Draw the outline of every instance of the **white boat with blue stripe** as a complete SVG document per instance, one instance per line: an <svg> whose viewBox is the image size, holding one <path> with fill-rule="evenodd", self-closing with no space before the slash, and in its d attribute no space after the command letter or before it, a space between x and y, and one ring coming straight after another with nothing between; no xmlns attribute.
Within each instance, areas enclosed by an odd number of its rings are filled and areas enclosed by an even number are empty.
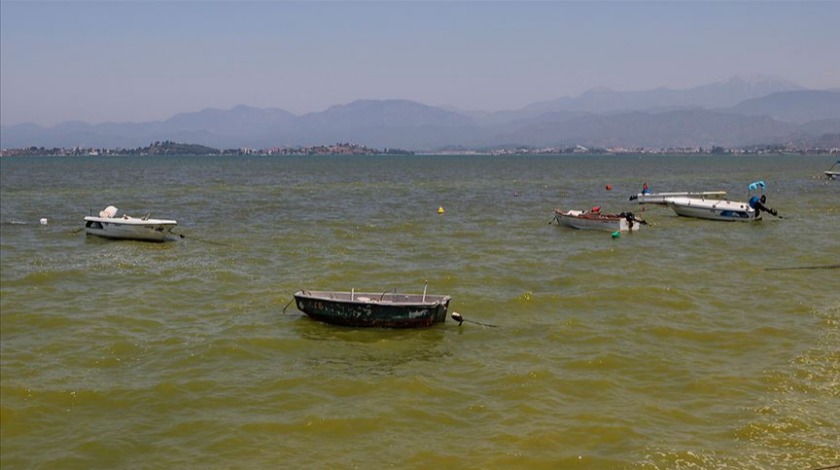
<svg viewBox="0 0 840 470"><path fill-rule="evenodd" d="M762 194L767 185L762 181L756 181L748 186L748 191L759 191L751 196L748 202L744 202L714 199L683 197L665 198L665 204L681 216L713 220L730 221L743 221L747 222L761 220L761 212L767 212L774 216L781 218L776 210L765 206L766 197Z"/></svg>
<svg viewBox="0 0 840 470"><path fill-rule="evenodd" d="M665 204L677 214L681 216L713 220L732 221L753 221L760 220L761 216L760 212L749 206L748 202L742 202L714 199L682 197L665 198Z"/></svg>

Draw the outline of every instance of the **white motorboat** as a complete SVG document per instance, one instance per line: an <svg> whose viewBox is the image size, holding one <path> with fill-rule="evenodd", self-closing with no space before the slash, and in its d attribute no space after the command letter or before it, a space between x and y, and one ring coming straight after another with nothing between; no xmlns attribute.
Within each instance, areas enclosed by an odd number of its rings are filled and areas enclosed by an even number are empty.
<svg viewBox="0 0 840 470"><path fill-rule="evenodd" d="M118 214L119 210L113 206L108 206L96 216L85 216L85 233L92 235L114 239L125 239L160 242L171 236L176 236L171 232L177 225L177 220L153 219L148 216L142 217L132 217L125 214Z"/></svg>
<svg viewBox="0 0 840 470"><path fill-rule="evenodd" d="M555 220L560 224L566 225L577 229L586 230L627 231L638 231L642 225L647 225L646 221L637 218L630 212L623 212L619 214L602 214L598 208L588 211L572 210L564 211L558 208L554 212Z"/></svg>
<svg viewBox="0 0 840 470"><path fill-rule="evenodd" d="M699 191L697 192L659 192L661 193L642 192L632 196L628 199L631 201L635 201L639 204L655 204L666 205L665 199L669 198L680 197L705 198L712 199L722 199L726 197L726 191Z"/></svg>
<svg viewBox="0 0 840 470"><path fill-rule="evenodd" d="M753 221L761 219L761 213L750 206L750 203L715 199L696 198L686 197L673 197L665 199L666 205L676 212L678 215L683 216L713 220L730 221Z"/></svg>
<svg viewBox="0 0 840 470"><path fill-rule="evenodd" d="M840 165L840 160L837 160L829 169L824 172L824 173L828 179L833 180L840 180L840 171L834 171L835 165L836 167L839 163Z"/></svg>

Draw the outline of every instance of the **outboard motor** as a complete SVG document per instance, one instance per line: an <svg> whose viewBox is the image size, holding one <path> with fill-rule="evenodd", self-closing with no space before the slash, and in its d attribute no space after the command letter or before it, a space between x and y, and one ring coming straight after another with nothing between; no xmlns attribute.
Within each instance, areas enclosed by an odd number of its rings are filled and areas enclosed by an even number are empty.
<svg viewBox="0 0 840 470"><path fill-rule="evenodd" d="M758 212L762 211L767 212L774 216L778 216L778 212L775 209L767 207L765 204L766 200L766 196L762 194L760 198L754 197L750 199L750 207L754 208Z"/></svg>
<svg viewBox="0 0 840 470"><path fill-rule="evenodd" d="M638 223L642 225L647 225L647 222L645 220L637 218L635 216L633 213L628 211L629 212L622 212L618 215L622 217L623 217L629 222L631 227L632 227L634 223Z"/></svg>

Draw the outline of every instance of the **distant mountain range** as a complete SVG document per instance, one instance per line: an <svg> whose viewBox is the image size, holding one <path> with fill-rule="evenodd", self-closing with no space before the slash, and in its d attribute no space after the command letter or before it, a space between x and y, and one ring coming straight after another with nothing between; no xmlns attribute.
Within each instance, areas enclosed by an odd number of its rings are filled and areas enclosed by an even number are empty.
<svg viewBox="0 0 840 470"><path fill-rule="evenodd" d="M397 148L419 151L446 148L490 148L504 146L561 147L567 146L649 148L774 145L794 143L803 146L840 142L840 90L807 90L793 83L768 79L754 80L734 79L684 90L662 89L625 92L594 88L578 96L534 103L517 110L495 112L463 111L452 108L435 107L404 100L361 100L331 107L322 112L298 115L282 110L237 106L229 110L209 109L176 115L164 121L91 124L80 122L67 122L51 127L23 124L0 127L0 148L45 147L68 147L133 148L164 140L204 145L217 148L255 148L290 147L347 142L357 143L376 148Z"/></svg>

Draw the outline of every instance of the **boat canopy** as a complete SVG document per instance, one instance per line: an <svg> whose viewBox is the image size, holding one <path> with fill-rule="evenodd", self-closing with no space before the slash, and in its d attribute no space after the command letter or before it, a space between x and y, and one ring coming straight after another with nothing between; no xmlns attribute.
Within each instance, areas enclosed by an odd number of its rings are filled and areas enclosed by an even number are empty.
<svg viewBox="0 0 840 470"><path fill-rule="evenodd" d="M118 208L112 205L110 205L103 210L99 213L100 217L105 218L111 218L115 217L118 212Z"/></svg>
<svg viewBox="0 0 840 470"><path fill-rule="evenodd" d="M748 189L752 191L753 190L764 189L766 186L764 181L758 181L751 183L748 187Z"/></svg>

